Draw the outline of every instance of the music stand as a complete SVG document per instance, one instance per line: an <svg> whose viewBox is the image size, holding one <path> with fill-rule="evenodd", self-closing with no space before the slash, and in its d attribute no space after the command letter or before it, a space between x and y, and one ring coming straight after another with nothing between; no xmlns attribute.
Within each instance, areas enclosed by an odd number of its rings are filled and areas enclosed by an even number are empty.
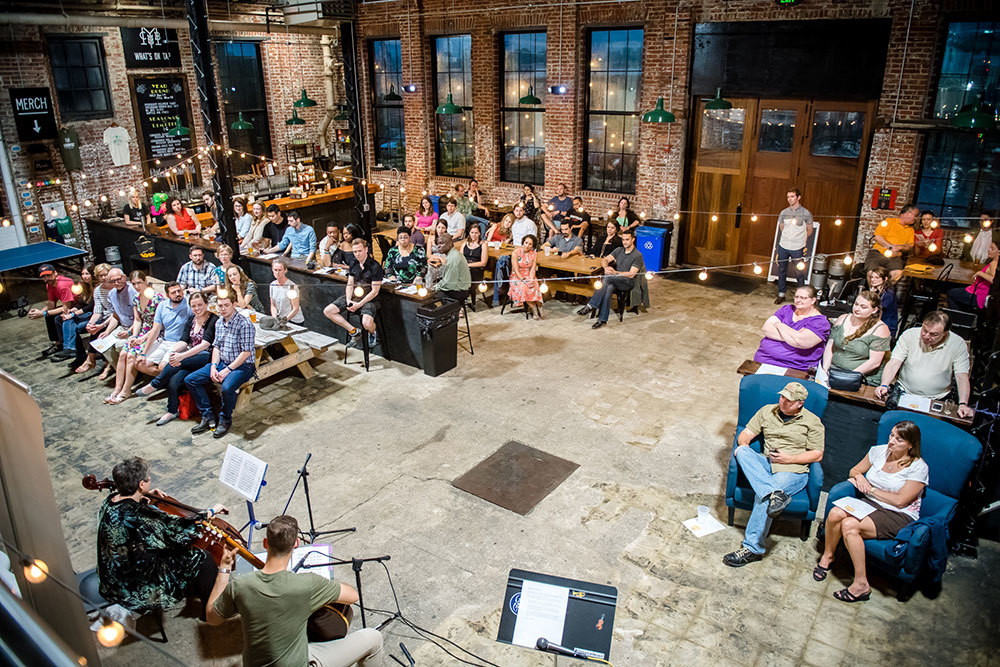
<svg viewBox="0 0 1000 667"><path fill-rule="evenodd" d="M367 628L361 576L362 564L368 562L381 562L390 560L391 556L387 555L378 557L366 558L356 558L349 560L341 560L333 558L326 562L305 564L305 560L308 555L307 553L299 563L293 567L293 572L303 569L308 569L341 565L351 564L356 578L356 587L359 599L358 604L361 611L362 627ZM397 612L378 627L380 629L401 615Z"/></svg>
<svg viewBox="0 0 1000 667"><path fill-rule="evenodd" d="M315 542L316 538L322 536L356 531L356 527L318 531L315 528L311 506L311 498L307 479L309 474L307 468L308 464L311 459L312 454L308 453L302 468L298 470L298 477L281 514L286 514L300 482L303 486L307 505L307 511L309 522L309 531L300 531L301 534L309 536L309 543Z"/></svg>

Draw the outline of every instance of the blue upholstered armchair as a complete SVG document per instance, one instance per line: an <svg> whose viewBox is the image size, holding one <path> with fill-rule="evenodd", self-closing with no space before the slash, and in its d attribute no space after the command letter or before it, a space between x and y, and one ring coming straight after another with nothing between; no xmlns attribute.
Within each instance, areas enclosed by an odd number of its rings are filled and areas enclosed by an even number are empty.
<svg viewBox="0 0 1000 667"><path fill-rule="evenodd" d="M768 375L746 375L740 381L738 422L728 469L725 501L728 508L728 525L733 526L735 509L753 510L754 491L740 469L734 456L738 436L761 407L778 402L778 393L788 382L797 381L807 388L809 395L803 407L822 419L828 400L828 389L816 383L782 376ZM809 465L809 479L805 488L793 496L790 504L780 518L798 518L801 522L800 537L804 542L808 537L811 524L815 517L823 481L823 473L820 461ZM762 451L763 436L759 435L750 444L757 452Z"/></svg>
<svg viewBox="0 0 1000 667"><path fill-rule="evenodd" d="M932 550L932 535L937 524L944 532L939 538L947 543L947 528L954 517L961 491L981 451L981 444L975 437L959 428L932 416L908 411L896 410L887 412L880 418L877 444L886 444L893 425L905 420L913 421L921 431L921 456L929 467L929 482L921 503L920 519L910 526L909 539L868 540L864 542L868 565L886 573L900 582L897 594L898 599L905 600L911 595L919 576L927 568ZM834 485L828 495L824 516L830 512L834 501L844 497L858 495L854 486L847 480ZM947 548L938 550L936 557L942 559L937 570L937 577L943 571L947 556Z"/></svg>

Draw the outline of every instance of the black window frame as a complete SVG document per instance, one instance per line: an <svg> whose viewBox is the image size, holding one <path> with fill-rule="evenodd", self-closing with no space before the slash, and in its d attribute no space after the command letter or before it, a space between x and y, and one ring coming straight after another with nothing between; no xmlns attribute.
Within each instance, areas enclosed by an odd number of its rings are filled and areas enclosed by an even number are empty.
<svg viewBox="0 0 1000 667"><path fill-rule="evenodd" d="M583 130L582 189L587 191L604 192L632 195L636 194L638 177L639 121L639 102L641 98L642 78L644 72L645 38L645 28L641 24L609 27L587 27L585 43L586 92L583 111ZM639 30L642 34L642 45L640 57L637 84L635 93L636 107L633 111L599 110L591 110L592 78L593 35L598 32L609 32L609 41L611 32L628 31ZM634 155L635 169L634 177L630 179L620 178L621 187L607 187L609 178L603 174L599 183L593 182L590 176L589 165L591 152L590 145L591 116L615 116L624 118L633 117L636 130L634 152L626 152L624 144L620 153L624 161L624 155ZM626 63L626 86L628 74L635 70L629 70ZM602 149L602 155L614 154Z"/></svg>
<svg viewBox="0 0 1000 667"><path fill-rule="evenodd" d="M519 124L522 114L541 114L534 117L535 129L540 125L544 129L545 115L545 105L547 94L547 30L528 30L503 31L499 36L500 68L499 67L500 113L500 156L501 180L506 182L525 183L544 186L546 147L544 141L544 130L541 145L535 144L530 146L518 144L509 145L508 132L518 137L522 134L518 128L508 131L507 114L512 113ZM545 40L544 53L545 70L546 76L541 87L534 86L534 94L542 100L542 105L521 106L519 100L516 106L506 106L506 79L508 72L506 65L506 38L513 35L544 36ZM533 157L537 159L540 153L542 165L540 169L517 169L515 174L506 155L509 148L537 151ZM534 69L528 70L517 69L517 73L521 75L539 71ZM526 171L530 171L530 177L525 177Z"/></svg>
<svg viewBox="0 0 1000 667"><path fill-rule="evenodd" d="M106 54L102 35L92 34L45 34L46 51L51 75L52 88L55 93L55 102L59 109L61 120L66 121L94 120L114 117L114 100L111 93ZM100 65L55 65L52 49L55 44L63 45L72 43L96 45ZM102 80L101 85L95 86L89 85L85 87L60 88L58 84L60 78L56 70L75 66L96 70ZM106 110L96 111L78 111L74 104L64 104L66 93L72 99L76 99L79 91L91 91L102 90L107 100ZM66 62L65 51L63 55Z"/></svg>
<svg viewBox="0 0 1000 667"><path fill-rule="evenodd" d="M224 62L225 58L220 55L220 49L230 44L238 44L242 47L249 45L255 47L256 74L260 83L260 88L262 106L250 108L241 103L233 104L223 103L223 113L229 146L234 151L229 160L234 174L250 174L261 156L273 158L272 142L266 84L263 72L263 55L260 40L250 39L227 39L215 42L215 54L222 97L225 102L232 102L223 77ZM241 111L245 121L251 122L255 127L251 130L233 130L230 125L237 120ZM248 132L258 132L263 134L259 147L254 142L246 141ZM239 157L243 152L248 154L247 158Z"/></svg>
<svg viewBox="0 0 1000 667"><path fill-rule="evenodd" d="M395 87L396 94L402 96L402 58L400 37L385 37L368 40L369 69L373 132L373 157L376 168L394 169L406 173L406 145L404 104L402 100L395 102L385 102L378 92L377 79L379 75L376 51L378 43L394 42L399 54L399 71L393 73L396 77L392 83ZM381 149L382 138L392 139L392 137L384 132L379 116L382 109L398 111L400 135L400 146L395 149Z"/></svg>
<svg viewBox="0 0 1000 667"><path fill-rule="evenodd" d="M915 188L914 202L922 209L932 210L937 217L942 228L971 229L978 227L978 217L981 212L988 212L995 216L1000 205L999 201L991 207L988 201L977 205L974 199L964 202L964 215L956 215L948 209L958 208L958 204L949 204L947 198L948 182L956 180L946 176L927 176L928 159L935 136L943 136L956 139L962 136L970 141L978 141L983 149L978 156L977 163L973 168L977 168L988 160L989 153L986 141L995 144L1000 150L1000 133L994 131L986 133L979 139L980 133L967 130L942 128L928 131L924 137L920 166ZM921 186L925 178L944 179L944 199L940 202L931 202L921 196ZM952 140L949 162L948 174L953 173L957 146ZM973 193L983 191L978 185L980 180L976 179L977 186L972 189ZM964 183L970 179L957 179Z"/></svg>
<svg viewBox="0 0 1000 667"><path fill-rule="evenodd" d="M462 143L468 162L464 168L453 172L447 172L443 169L442 152L442 115L436 114L436 108L447 100L447 91L442 95L438 85L438 77L440 73L437 66L438 56L438 40L466 37L469 41L468 64L467 69L462 69L463 77L468 74L468 87L472 86L471 49L472 33L458 33L431 36L432 95L435 132L434 142L435 148L435 175L444 177L457 178L475 178L475 128L473 112L473 106L455 103L463 109L462 123L468 123L465 132L467 140ZM471 100L471 89L468 95ZM453 70L447 70L450 75Z"/></svg>
<svg viewBox="0 0 1000 667"><path fill-rule="evenodd" d="M958 23L1000 23L1000 15L994 15L985 20L981 17L960 14L948 17L942 27L940 52L937 54L936 75L931 93L931 100L930 117L948 119L952 117L966 104L972 104L976 101L976 97L981 91L987 93L987 97L981 101L989 104L988 92L993 90L993 104L1000 102L1000 93L986 86L968 89L957 109L953 108L948 110L946 114L939 114L939 101L942 78L959 72L944 72L945 63L948 46L948 37L952 25ZM990 38L992 50L996 56L1000 58L1000 33L994 30ZM972 63L970 58L970 68L967 74L971 73Z"/></svg>

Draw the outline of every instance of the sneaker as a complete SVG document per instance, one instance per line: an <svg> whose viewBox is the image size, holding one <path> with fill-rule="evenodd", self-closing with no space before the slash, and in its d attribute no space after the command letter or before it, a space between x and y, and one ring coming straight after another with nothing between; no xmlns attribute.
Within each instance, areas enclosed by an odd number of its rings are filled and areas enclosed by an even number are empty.
<svg viewBox="0 0 1000 667"><path fill-rule="evenodd" d="M378 339L377 332L372 333L368 334L368 345L369 349L375 348L378 343Z"/></svg>
<svg viewBox="0 0 1000 667"><path fill-rule="evenodd" d="M61 345L58 343L54 343L40 353L40 358L46 358L58 352L62 349Z"/></svg>
<svg viewBox="0 0 1000 667"><path fill-rule="evenodd" d="M60 361L65 361L74 358L76 354L75 350L62 349L51 355L50 360L54 363Z"/></svg>
<svg viewBox="0 0 1000 667"><path fill-rule="evenodd" d="M585 316L591 313L594 309L589 305L585 305L577 310L576 314L581 316Z"/></svg>
<svg viewBox="0 0 1000 667"><path fill-rule="evenodd" d="M741 567L751 563L761 561L763 556L755 553L746 548L741 548L736 551L727 554L723 557L723 561L727 566L734 567Z"/></svg>
<svg viewBox="0 0 1000 667"><path fill-rule="evenodd" d="M357 349L361 347L360 330L359 332L349 336L347 347Z"/></svg>
<svg viewBox="0 0 1000 667"><path fill-rule="evenodd" d="M777 305L784 303L785 299L785 295L783 294L779 294L774 301L774 304Z"/></svg>
<svg viewBox="0 0 1000 667"><path fill-rule="evenodd" d="M768 507L766 512L768 517L773 518L781 514L788 506L792 499L788 494L780 490L775 490L770 494Z"/></svg>

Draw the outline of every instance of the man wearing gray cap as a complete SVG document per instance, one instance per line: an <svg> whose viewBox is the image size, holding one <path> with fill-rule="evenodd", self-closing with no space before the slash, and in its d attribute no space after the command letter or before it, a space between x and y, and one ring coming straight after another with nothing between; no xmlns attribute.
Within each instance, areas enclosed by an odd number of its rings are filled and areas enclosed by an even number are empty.
<svg viewBox="0 0 1000 667"><path fill-rule="evenodd" d="M807 486L809 464L820 461L823 456L825 429L819 418L803 407L809 391L800 383L791 381L779 393L779 403L763 406L751 419L738 437L738 445L734 453L737 462L755 493L754 506L746 527L744 540L740 549L725 555L723 560L726 565L737 568L761 560L766 550L765 541L773 518L778 516L789 504L793 496ZM748 444L761 434L763 435L763 454L757 452Z"/></svg>

